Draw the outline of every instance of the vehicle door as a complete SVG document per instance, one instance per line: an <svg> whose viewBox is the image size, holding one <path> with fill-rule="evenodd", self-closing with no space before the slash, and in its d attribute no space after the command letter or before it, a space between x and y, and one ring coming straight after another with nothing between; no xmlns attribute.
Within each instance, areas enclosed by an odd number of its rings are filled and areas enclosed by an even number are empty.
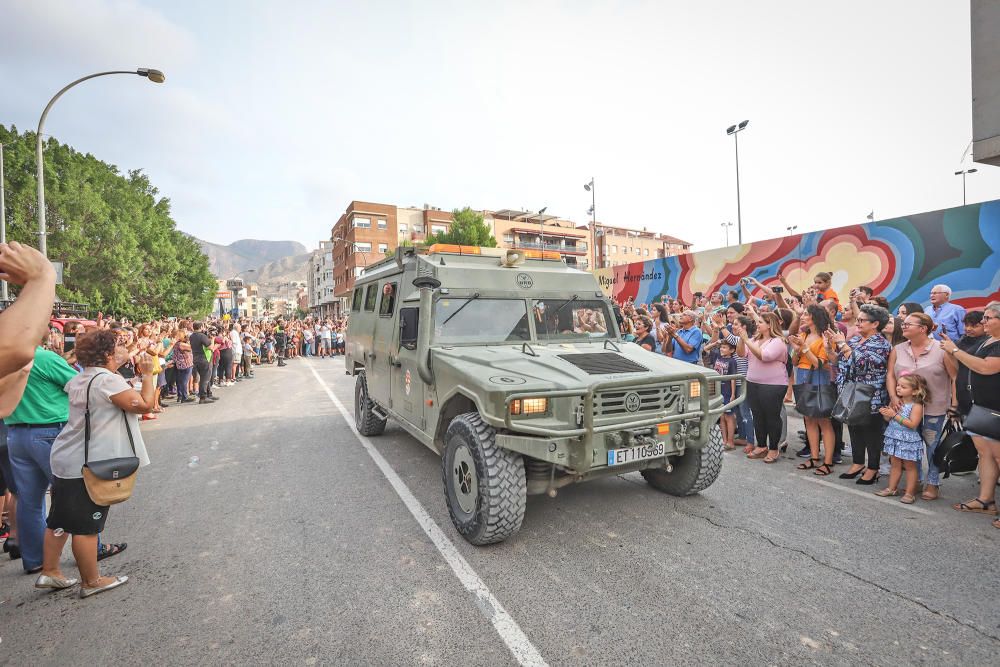
<svg viewBox="0 0 1000 667"><path fill-rule="evenodd" d="M401 417L420 429L425 429L425 386L417 371L417 336L420 313L418 300L411 300L401 305L399 311L396 343L390 390L393 408Z"/></svg>
<svg viewBox="0 0 1000 667"><path fill-rule="evenodd" d="M373 399L383 404L387 404L390 397L391 364L394 357L394 347L396 336L395 317L396 298L399 282L397 277L390 277L377 283L378 293L378 301L373 326L373 342L370 355L366 365L367 369L369 390Z"/></svg>

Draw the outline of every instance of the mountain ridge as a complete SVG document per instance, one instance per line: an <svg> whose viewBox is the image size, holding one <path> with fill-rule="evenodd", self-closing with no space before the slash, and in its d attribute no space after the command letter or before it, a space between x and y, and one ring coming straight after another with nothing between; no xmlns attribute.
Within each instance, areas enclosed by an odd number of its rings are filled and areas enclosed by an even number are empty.
<svg viewBox="0 0 1000 667"><path fill-rule="evenodd" d="M312 254L304 245L296 241L276 241L253 239L240 239L227 245L217 244L191 236L198 242L204 254L209 258L211 272L219 279L228 279L251 270L260 271L276 262L282 262L280 274L291 272L301 276L291 279L306 281L307 275L308 257ZM253 282L257 282L257 277L241 276ZM267 273L276 275L276 267L271 267ZM296 263L283 262L289 258L296 258Z"/></svg>

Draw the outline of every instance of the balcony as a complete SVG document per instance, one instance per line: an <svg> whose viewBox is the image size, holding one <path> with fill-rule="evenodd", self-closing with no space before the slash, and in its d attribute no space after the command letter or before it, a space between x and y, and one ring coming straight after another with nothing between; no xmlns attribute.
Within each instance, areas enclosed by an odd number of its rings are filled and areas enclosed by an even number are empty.
<svg viewBox="0 0 1000 667"><path fill-rule="evenodd" d="M516 249L544 250L554 251L566 254L587 254L587 243L578 243L571 246L557 243L524 242L516 239L510 246Z"/></svg>

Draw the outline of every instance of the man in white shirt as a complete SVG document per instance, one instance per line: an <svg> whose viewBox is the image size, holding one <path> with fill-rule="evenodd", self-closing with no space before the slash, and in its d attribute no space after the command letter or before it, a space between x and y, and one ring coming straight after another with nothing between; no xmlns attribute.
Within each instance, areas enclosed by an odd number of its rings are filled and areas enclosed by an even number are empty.
<svg viewBox="0 0 1000 667"><path fill-rule="evenodd" d="M243 349L241 339L241 330L239 324L233 323L230 328L228 335L232 344L233 362L234 365L232 377L239 379L238 374L242 364ZM232 385L235 383L231 381L227 385Z"/></svg>
<svg viewBox="0 0 1000 667"><path fill-rule="evenodd" d="M321 341L321 352L320 356L324 357L331 353L331 328L328 321L324 321L320 331Z"/></svg>

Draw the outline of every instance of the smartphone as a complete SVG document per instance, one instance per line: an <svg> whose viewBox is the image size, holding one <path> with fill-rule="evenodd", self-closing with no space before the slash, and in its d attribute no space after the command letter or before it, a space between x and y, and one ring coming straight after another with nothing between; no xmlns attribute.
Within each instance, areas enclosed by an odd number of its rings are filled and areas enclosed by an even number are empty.
<svg viewBox="0 0 1000 667"><path fill-rule="evenodd" d="M771 288L774 293L783 293L784 291L783 287L779 286L774 286L776 287Z"/></svg>

